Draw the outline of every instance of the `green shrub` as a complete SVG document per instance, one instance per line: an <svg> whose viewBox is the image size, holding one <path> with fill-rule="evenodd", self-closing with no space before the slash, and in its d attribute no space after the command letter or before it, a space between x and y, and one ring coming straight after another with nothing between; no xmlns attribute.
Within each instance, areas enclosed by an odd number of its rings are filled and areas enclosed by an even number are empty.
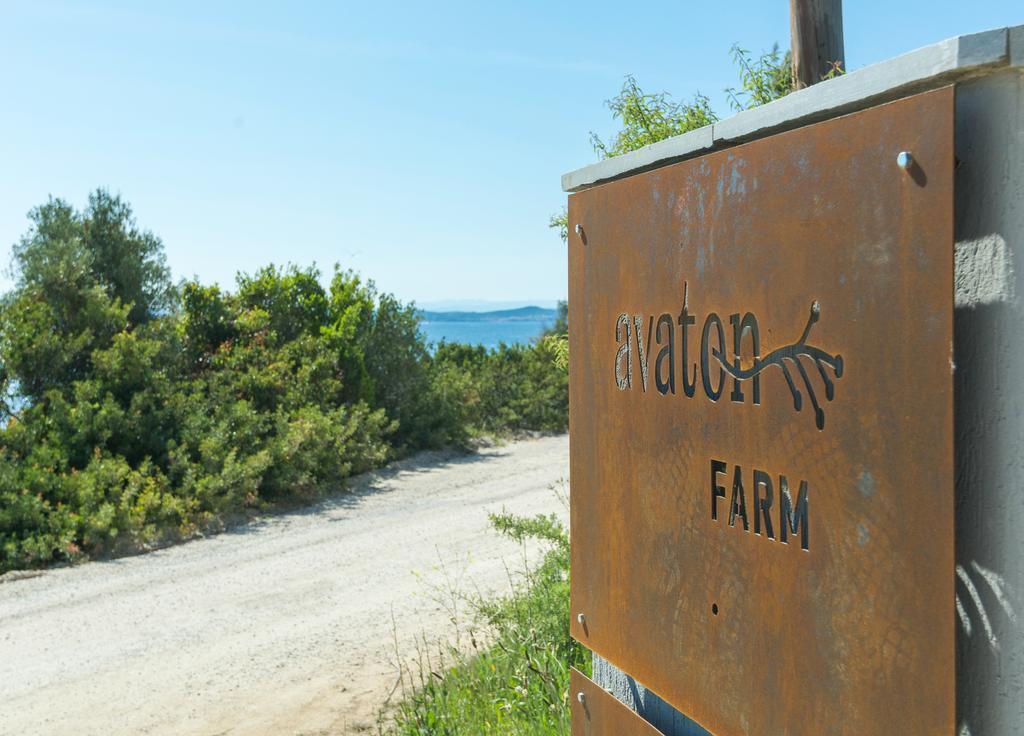
<svg viewBox="0 0 1024 736"><path fill-rule="evenodd" d="M480 432L502 432L512 430L530 430L563 431L568 425L568 376L556 363L556 348L547 341L541 341L534 345L505 345L489 350L481 346L442 343L438 346L434 357L435 371L457 372L465 376L466 421Z"/></svg>
<svg viewBox="0 0 1024 736"><path fill-rule="evenodd" d="M431 356L424 341L416 311L353 273L336 268L326 289L316 268L268 266L251 275L239 274L234 293L192 281L173 288L158 238L137 228L126 203L99 190L82 213L55 199L31 212L32 227L14 250L15 286L0 303L0 571L146 548L220 526L226 519L282 503L308 502L343 486L345 479L412 451L460 443L481 432L565 428L566 380L547 361L545 347L506 347L493 351L448 346Z"/></svg>

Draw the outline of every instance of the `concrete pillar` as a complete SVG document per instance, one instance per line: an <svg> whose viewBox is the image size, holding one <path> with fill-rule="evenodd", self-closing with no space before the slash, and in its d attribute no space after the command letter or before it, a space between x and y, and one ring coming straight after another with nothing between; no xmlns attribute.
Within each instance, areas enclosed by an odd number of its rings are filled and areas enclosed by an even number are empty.
<svg viewBox="0 0 1024 736"><path fill-rule="evenodd" d="M1021 68L961 83L956 92L956 226L954 344L954 391L956 466L956 525L958 638L957 697L959 736L1007 736L1024 733L1024 605L1024 321L1024 83Z"/></svg>

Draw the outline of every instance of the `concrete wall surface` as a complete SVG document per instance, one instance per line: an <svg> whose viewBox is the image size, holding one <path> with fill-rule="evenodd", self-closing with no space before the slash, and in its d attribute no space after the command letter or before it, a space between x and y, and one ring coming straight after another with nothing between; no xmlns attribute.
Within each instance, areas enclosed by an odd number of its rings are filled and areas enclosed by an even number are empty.
<svg viewBox="0 0 1024 736"><path fill-rule="evenodd" d="M956 469L956 557L958 630L957 703L960 736L1007 736L1024 733L1024 600L1024 325L1021 298L1024 293L1024 73L1018 68L960 84L957 89L956 120L956 217L954 344L954 389Z"/></svg>

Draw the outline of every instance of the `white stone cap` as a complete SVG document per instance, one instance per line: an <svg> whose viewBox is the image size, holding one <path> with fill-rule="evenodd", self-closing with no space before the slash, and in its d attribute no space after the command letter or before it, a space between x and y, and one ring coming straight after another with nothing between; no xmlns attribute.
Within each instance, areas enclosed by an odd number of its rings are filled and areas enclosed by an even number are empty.
<svg viewBox="0 0 1024 736"><path fill-rule="evenodd" d="M563 191L580 191L602 183L757 138L869 107L884 102L1006 68L1024 66L1024 25L955 37L863 68L795 92L762 106L741 112L727 119L564 174L561 180Z"/></svg>

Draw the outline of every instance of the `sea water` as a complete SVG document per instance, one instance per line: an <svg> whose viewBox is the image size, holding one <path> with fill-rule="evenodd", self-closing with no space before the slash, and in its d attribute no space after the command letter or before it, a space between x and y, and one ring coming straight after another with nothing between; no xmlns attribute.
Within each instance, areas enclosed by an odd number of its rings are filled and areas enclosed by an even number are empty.
<svg viewBox="0 0 1024 736"><path fill-rule="evenodd" d="M507 344L529 344L554 324L552 320L478 320L474 321L439 321L435 322L425 321L421 322L421 328L425 335L428 343L439 343L442 339L448 342L458 342L494 348L503 342Z"/></svg>

